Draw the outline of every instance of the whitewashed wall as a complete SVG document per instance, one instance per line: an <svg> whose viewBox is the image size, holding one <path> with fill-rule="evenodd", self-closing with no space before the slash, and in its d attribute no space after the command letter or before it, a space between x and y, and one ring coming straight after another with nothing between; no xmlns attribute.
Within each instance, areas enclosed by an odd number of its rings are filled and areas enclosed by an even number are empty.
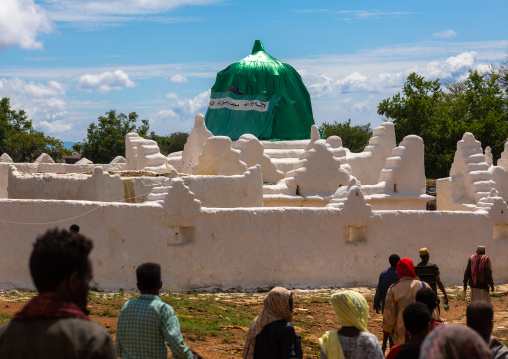
<svg viewBox="0 0 508 359"><path fill-rule="evenodd" d="M93 173L95 167L99 167L103 168L105 172L110 171L119 171L126 170L126 164L124 163L97 165L81 165L57 163L0 163L0 198L8 198L8 192L7 192L9 173L9 169L11 165L15 166L19 172L32 174L40 172L43 173Z"/></svg>
<svg viewBox="0 0 508 359"><path fill-rule="evenodd" d="M129 204L89 202L15 200L0 200L0 288L32 288L28 270L28 257L35 238L46 230L55 227L67 228L73 223L80 224L82 233L94 239L95 247L93 251L94 277L97 286L106 290L135 289L135 266L147 261L154 261L162 264L164 287L179 290L188 290L200 288L252 288L280 285L291 287L309 287L375 284L381 271L388 267L388 256L393 253L418 261L418 250L422 247L430 248L431 260L440 266L442 279L445 284L461 284L463 272L468 258L479 244L485 245L493 263L495 283L508 281L508 239L493 240L493 219L485 212L387 211L373 211L361 204L355 207L345 202L344 208L238 208L232 209L202 208L198 215L188 218L168 214L160 203ZM55 224L14 224L5 221L40 223L74 217L89 211L88 215ZM344 242L344 234L356 231L350 238L353 242Z"/></svg>

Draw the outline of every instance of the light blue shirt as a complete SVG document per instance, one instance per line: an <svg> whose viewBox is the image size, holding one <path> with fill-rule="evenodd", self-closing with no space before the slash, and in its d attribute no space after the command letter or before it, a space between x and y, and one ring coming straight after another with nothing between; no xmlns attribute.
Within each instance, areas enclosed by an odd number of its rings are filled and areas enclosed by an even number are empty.
<svg viewBox="0 0 508 359"><path fill-rule="evenodd" d="M175 359L192 359L193 355L190 349L184 344L180 329L179 322L172 307L165 303L156 295L142 294L138 299L129 301L125 303L121 310L118 322L116 340L116 349L119 356L124 359L138 359L142 358L151 359L167 359L168 355L167 348L167 344L169 346Z"/></svg>

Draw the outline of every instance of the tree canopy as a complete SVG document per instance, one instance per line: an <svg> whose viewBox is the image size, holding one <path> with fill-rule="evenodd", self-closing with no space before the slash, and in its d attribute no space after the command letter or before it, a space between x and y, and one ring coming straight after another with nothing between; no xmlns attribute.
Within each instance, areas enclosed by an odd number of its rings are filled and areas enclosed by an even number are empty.
<svg viewBox="0 0 508 359"><path fill-rule="evenodd" d="M456 151L456 145L465 132L471 132L482 144L483 148L490 146L495 161L499 158L508 135L508 97L502 87L503 83L501 79L506 78L497 73L483 74L477 71L470 71L466 81L447 83L443 89L438 79L434 81L428 81L423 77L413 73L409 75L403 89L391 98L383 100L378 107L378 114L393 120L397 142L401 141L405 136L413 134L420 136L424 140L425 148L425 169L427 178L438 178L447 177Z"/></svg>
<svg viewBox="0 0 508 359"><path fill-rule="evenodd" d="M93 122L88 126L87 133L87 138L81 143L77 143L72 146L74 150L81 153L81 155L95 163L110 163L115 157L120 155L125 156L125 138L126 134L133 131L144 137L148 134L149 124L147 119L141 121L141 126L137 127L136 124L138 117L135 111L126 115L122 113L117 114L116 110L110 110L103 116L98 116L98 123Z"/></svg>
<svg viewBox="0 0 508 359"><path fill-rule="evenodd" d="M61 160L66 156L72 153L65 148L62 141L45 135L43 132L34 130L32 122L28 119L24 110L20 110L16 111L11 109L9 98L2 98L0 102L0 153L7 153L12 158L14 162L34 162L42 153L46 153L56 160Z"/></svg>
<svg viewBox="0 0 508 359"><path fill-rule="evenodd" d="M351 119L347 119L349 120L343 123L339 123L335 120L333 124L330 124L325 122L319 127L324 139L334 135L339 136L342 140L343 147L347 148L352 152L362 152L367 145L372 134L372 130L369 123L365 125L361 125L351 126Z"/></svg>
<svg viewBox="0 0 508 359"><path fill-rule="evenodd" d="M163 136L156 135L152 130L150 137L151 139L156 141L159 147L162 154L167 155L174 152L183 151L186 142L189 135L189 133L185 132L175 132L169 135Z"/></svg>

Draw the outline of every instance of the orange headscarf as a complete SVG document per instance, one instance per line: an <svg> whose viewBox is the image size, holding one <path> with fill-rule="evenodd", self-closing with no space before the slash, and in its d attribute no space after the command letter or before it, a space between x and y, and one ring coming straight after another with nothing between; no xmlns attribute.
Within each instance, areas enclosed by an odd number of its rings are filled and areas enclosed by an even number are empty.
<svg viewBox="0 0 508 359"><path fill-rule="evenodd" d="M260 334L265 326L277 320L284 319L291 323L292 319L292 313L290 309L289 304L292 295L290 291L282 287L275 287L270 291L265 299L263 308L260 314L252 321L247 334L242 353L242 357L245 359L254 359L254 353L255 341L258 334Z"/></svg>

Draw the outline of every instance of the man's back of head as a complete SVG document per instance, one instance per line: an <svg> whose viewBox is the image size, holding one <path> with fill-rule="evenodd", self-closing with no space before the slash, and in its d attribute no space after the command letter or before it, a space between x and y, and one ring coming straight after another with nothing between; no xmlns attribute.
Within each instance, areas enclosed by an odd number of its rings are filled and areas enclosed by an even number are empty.
<svg viewBox="0 0 508 359"><path fill-rule="evenodd" d="M425 304L418 302L413 302L406 307L403 312L403 317L404 325L406 329L413 337L418 334L422 334L422 340L426 333L430 330L431 312Z"/></svg>
<svg viewBox="0 0 508 359"><path fill-rule="evenodd" d="M158 263L144 263L137 267L136 270L137 286L141 293L152 294L158 294L160 289L162 285L161 278L161 268Z"/></svg>
<svg viewBox="0 0 508 359"><path fill-rule="evenodd" d="M396 254L391 254L389 258L389 262L391 266L392 267L396 267L398 262L399 262L400 258L400 256Z"/></svg>
<svg viewBox="0 0 508 359"><path fill-rule="evenodd" d="M74 235L64 230L60 231L55 229L47 232L38 238L34 244L29 263L31 275L37 290L41 293L56 290L60 282L75 272L82 276L84 275L89 265L88 258L93 246L92 242L88 239L80 235Z"/></svg>
<svg viewBox="0 0 508 359"><path fill-rule="evenodd" d="M493 308L488 302L484 301L475 301L470 303L467 307L466 313L467 319L467 326L473 329L481 335L485 339L487 343L489 342L491 333L493 329Z"/></svg>
<svg viewBox="0 0 508 359"><path fill-rule="evenodd" d="M431 313L432 312L436 309L437 305L437 294L430 287L426 287L421 289L416 293L415 301L428 305L427 306Z"/></svg>
<svg viewBox="0 0 508 359"><path fill-rule="evenodd" d="M73 234L67 231L55 229L47 232L35 240L29 263L30 271L35 285L39 293L16 314L11 322L0 328L0 357L25 358L52 358L56 359L74 357L116 358L114 346L110 336L105 329L90 321L86 314L86 307L92 271L89 255L92 248L92 242L79 234Z"/></svg>

